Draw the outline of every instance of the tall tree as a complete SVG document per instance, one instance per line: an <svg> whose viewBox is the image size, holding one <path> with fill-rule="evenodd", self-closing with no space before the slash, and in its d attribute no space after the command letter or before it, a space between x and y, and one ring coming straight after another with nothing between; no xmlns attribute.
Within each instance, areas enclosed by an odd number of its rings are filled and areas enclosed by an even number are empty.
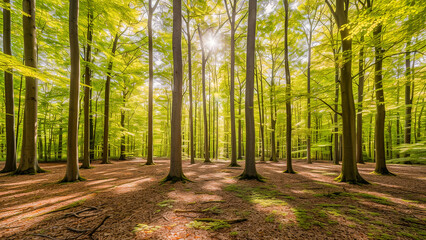
<svg viewBox="0 0 426 240"><path fill-rule="evenodd" d="M292 132L292 127L291 92L291 80L289 64L288 43L288 32L289 10L289 5L288 0L283 0L285 9L285 35L284 40L285 48L284 52L285 56L285 66L286 88L286 148L287 168L284 173L295 173L292 167L292 154L291 156L292 150L291 142Z"/></svg>
<svg viewBox="0 0 426 240"><path fill-rule="evenodd" d="M156 1L153 7L152 4L152 0L149 0L148 23L148 28L149 62L149 95L148 118L148 152L146 165L154 165L153 158L153 47L152 26L152 22L153 14L159 3L159 0Z"/></svg>
<svg viewBox="0 0 426 240"><path fill-rule="evenodd" d="M357 125L356 146L356 159L357 163L364 163L363 158L362 143L362 119L363 99L364 83L365 79L364 66L364 37L362 34L360 41L361 46L359 52L359 74L358 79L359 77L358 90L358 98L357 119Z"/></svg>
<svg viewBox="0 0 426 240"><path fill-rule="evenodd" d="M119 36L117 33L114 38L111 54L111 58L108 65L107 76L105 88L105 100L104 121L104 126L103 147L102 164L107 164L111 163L109 159L109 141L108 137L109 133L109 118L110 112L109 114L110 102L110 89L111 77L113 66L113 62L117 46L117 44Z"/></svg>
<svg viewBox="0 0 426 240"><path fill-rule="evenodd" d="M162 181L164 182L169 181L174 182L187 180L183 173L182 166L182 135L181 130L182 108L182 81L183 77L182 60L181 33L182 23L181 0L173 0L173 71L173 96L171 126L171 153L170 168L168 176Z"/></svg>
<svg viewBox="0 0 426 240"><path fill-rule="evenodd" d="M355 114L355 108L352 85L351 67L352 61L352 40L350 32L350 28L342 27L349 23L348 17L349 13L349 7L350 3L349 0L336 0L334 8L330 2L327 0L325 1L334 17L340 32L343 57L344 62L342 64L340 70L340 78L342 110L343 134L342 170L340 175L335 179L342 182L357 183L367 183L360 175L357 169L355 151L356 147Z"/></svg>
<svg viewBox="0 0 426 240"><path fill-rule="evenodd" d="M254 179L262 181L262 177L258 174L256 170L255 155L255 134L254 111L254 106L253 102L254 94L255 55L256 33L256 22L257 4L257 0L249 0L247 42L246 70L246 82L245 105L246 133L246 143L245 166L244 172L238 177L241 179Z"/></svg>
<svg viewBox="0 0 426 240"><path fill-rule="evenodd" d="M78 29L79 0L69 0L69 33L70 49L71 63L70 86L69 116L68 121L68 131L67 154L67 161L66 174L62 182L72 182L82 180L79 174L78 161L78 137L79 95L80 73L80 57L79 52Z"/></svg>
<svg viewBox="0 0 426 240"><path fill-rule="evenodd" d="M23 133L22 142L21 158L19 166L15 173L18 174L32 174L44 172L38 165L37 152L37 120L38 86L36 77L26 76L25 108L24 113ZM35 20L36 6L35 0L23 0L23 22L24 48L24 55L25 65L33 68L37 68L37 55L36 24Z"/></svg>
<svg viewBox="0 0 426 240"><path fill-rule="evenodd" d="M13 74L11 73L11 69L4 72L5 87L5 91L6 123L6 163L1 173L12 172L16 170L16 153L15 126L14 96L13 79ZM11 48L11 16L9 8L10 6L10 0L4 0L5 7L3 9L3 52L8 55L12 55Z"/></svg>
<svg viewBox="0 0 426 240"><path fill-rule="evenodd" d="M85 66L84 79L85 83L84 90L84 146L83 163L81 167L87 169L91 167L90 164L91 158L90 147L92 139L91 138L93 134L90 133L90 124L91 116L90 111L91 91L90 87L91 85L91 71L90 67L91 57L91 51L93 35L93 10L91 1L88 1L88 7L89 7L87 19L88 23L87 30L87 39L85 55L84 59L85 61Z"/></svg>
<svg viewBox="0 0 426 240"><path fill-rule="evenodd" d="M230 50L230 91L230 106L231 128L231 162L230 166L239 166L237 162L236 134L235 121L235 101L234 97L235 79L235 33L238 26L236 23L237 8L238 0L229 0L231 7L229 9L227 0L224 0L227 14L231 27Z"/></svg>

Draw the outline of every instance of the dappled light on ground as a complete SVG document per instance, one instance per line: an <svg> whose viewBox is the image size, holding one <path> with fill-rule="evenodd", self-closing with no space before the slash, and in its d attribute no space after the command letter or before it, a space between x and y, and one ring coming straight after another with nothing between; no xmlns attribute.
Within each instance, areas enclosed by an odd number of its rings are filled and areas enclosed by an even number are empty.
<svg viewBox="0 0 426 240"><path fill-rule="evenodd" d="M243 172L243 168L228 168L229 161L217 161L212 164L197 163L192 165L184 161L184 173L193 182L170 184L160 184L160 180L167 175L169 160L157 160L155 165L146 167L144 160L137 159L129 161L119 161L109 165L93 164L94 169L82 169L80 174L88 180L64 185L56 183L64 176L65 164L41 164L41 167L51 172L41 174L24 176L0 175L0 232L0 238L13 239L41 239L37 234L59 239L73 238L79 235L67 228L82 229L92 229L102 223L101 227L92 235L96 239L282 239L304 239L345 238L349 236L360 239L373 238L384 238L421 239L426 237L425 218L425 180L419 180L426 172L424 167L389 165L390 171L397 173L396 177L381 176L370 174L374 168L374 164L359 165L360 172L372 185L351 185L333 181L342 168L327 162L316 162L309 166L303 161L294 160L294 168L297 174L284 174L285 162L257 164L258 172L266 178L266 183L255 181L240 181L234 178Z"/></svg>

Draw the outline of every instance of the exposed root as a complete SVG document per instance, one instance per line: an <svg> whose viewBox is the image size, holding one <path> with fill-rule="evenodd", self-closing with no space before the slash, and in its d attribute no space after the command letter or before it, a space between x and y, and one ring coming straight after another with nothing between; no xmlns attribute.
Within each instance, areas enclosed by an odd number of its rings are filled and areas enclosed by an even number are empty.
<svg viewBox="0 0 426 240"><path fill-rule="evenodd" d="M342 174L344 173L340 173L340 175L334 179L335 181L340 182L346 182L350 184L369 184L369 182L362 178L360 174L358 172L356 178L357 179L348 179Z"/></svg>
<svg viewBox="0 0 426 240"><path fill-rule="evenodd" d="M381 169L383 170L379 171L374 170L371 174L380 175L392 176L396 176L397 175L392 173L387 169Z"/></svg>
<svg viewBox="0 0 426 240"><path fill-rule="evenodd" d="M240 167L242 166L236 163L232 163L227 167Z"/></svg>
<svg viewBox="0 0 426 240"><path fill-rule="evenodd" d="M296 172L292 169L288 169L283 172L284 173L295 174L298 172Z"/></svg>
<svg viewBox="0 0 426 240"><path fill-rule="evenodd" d="M256 174L255 176L251 175L247 175L245 172L240 175L236 177L240 180L256 180L260 182L265 182L265 178L260 175L261 174Z"/></svg>
<svg viewBox="0 0 426 240"><path fill-rule="evenodd" d="M171 176L169 175L165 177L165 178L160 181L160 184L165 184L165 183L170 181L171 183L182 182L184 183L189 182L193 182L187 178L184 174L180 174L182 175L178 177L176 176Z"/></svg>
<svg viewBox="0 0 426 240"><path fill-rule="evenodd" d="M85 181L86 179L80 176L77 176L79 177L75 180L68 180L66 176L60 181L58 182L61 183L69 183L76 182Z"/></svg>

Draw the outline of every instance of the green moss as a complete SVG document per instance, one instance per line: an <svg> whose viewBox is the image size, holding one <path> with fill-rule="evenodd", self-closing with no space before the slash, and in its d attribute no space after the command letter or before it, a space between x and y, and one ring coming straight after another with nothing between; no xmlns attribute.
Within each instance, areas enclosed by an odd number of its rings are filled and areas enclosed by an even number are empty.
<svg viewBox="0 0 426 240"><path fill-rule="evenodd" d="M164 208L164 207L173 208L173 203L176 201L172 200L168 200L170 199L166 200L165 200L159 203L157 203L157 206Z"/></svg>
<svg viewBox="0 0 426 240"><path fill-rule="evenodd" d="M146 224L137 224L134 228L132 232L140 232L142 231L146 233L151 233L163 227L161 226L150 226Z"/></svg>
<svg viewBox="0 0 426 240"><path fill-rule="evenodd" d="M403 237L407 237L415 240L418 240L421 239L416 236L410 233L404 232L397 232L398 235Z"/></svg>
<svg viewBox="0 0 426 240"><path fill-rule="evenodd" d="M202 212L206 212L215 214L219 214L223 212L223 210L216 206L208 208L202 210Z"/></svg>
<svg viewBox="0 0 426 240"><path fill-rule="evenodd" d="M274 223L276 218L275 214L271 213L272 214L267 215L265 219L265 222L270 223Z"/></svg>
<svg viewBox="0 0 426 240"><path fill-rule="evenodd" d="M80 206L86 201L86 199L82 199L77 201L76 201L69 204L61 207L57 209L51 211L47 213L46 214L62 211L73 208Z"/></svg>
<svg viewBox="0 0 426 240"><path fill-rule="evenodd" d="M230 231L230 236L238 236L239 234L240 233L236 231L232 231L231 233Z"/></svg>
<svg viewBox="0 0 426 240"><path fill-rule="evenodd" d="M386 198L373 195L365 193L356 193L355 196L358 196L372 201L380 204L387 205L391 205L391 202Z"/></svg>
<svg viewBox="0 0 426 240"><path fill-rule="evenodd" d="M280 198L292 199L293 197L284 194L270 186L252 187L241 186L234 184L230 184L223 189L226 191L235 192L236 196L241 198L251 203L258 204L265 207L272 206L276 206L280 205L283 206L288 204Z"/></svg>
<svg viewBox="0 0 426 240"><path fill-rule="evenodd" d="M299 227L304 228L302 229L308 230L311 226L312 225L310 221L312 218L312 216L308 215L306 210L301 208L293 208L294 214L296 215L296 219L298 223Z"/></svg>
<svg viewBox="0 0 426 240"><path fill-rule="evenodd" d="M220 221L206 222L198 221L194 220L196 221L192 221L188 224L186 226L190 228L200 229L207 230L215 231L224 228L230 228L231 225L225 221Z"/></svg>

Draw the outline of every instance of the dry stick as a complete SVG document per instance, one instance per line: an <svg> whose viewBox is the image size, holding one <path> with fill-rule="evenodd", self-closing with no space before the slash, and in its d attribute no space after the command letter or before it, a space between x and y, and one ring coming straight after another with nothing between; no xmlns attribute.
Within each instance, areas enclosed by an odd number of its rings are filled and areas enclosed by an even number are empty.
<svg viewBox="0 0 426 240"><path fill-rule="evenodd" d="M86 217L95 216L95 214L83 216L80 216L79 214L87 211L98 210L98 208L96 207L88 207L84 209L74 213L68 213L63 216L63 218L71 216L78 217L76 218Z"/></svg>
<svg viewBox="0 0 426 240"><path fill-rule="evenodd" d="M201 202L201 204L212 203L225 203L225 201L223 200L214 200L216 201L211 201Z"/></svg>
<svg viewBox="0 0 426 240"><path fill-rule="evenodd" d="M84 233L91 230L92 229L80 229L82 230L78 229L72 228L71 227L67 227L66 229L72 231L73 232L80 233Z"/></svg>

